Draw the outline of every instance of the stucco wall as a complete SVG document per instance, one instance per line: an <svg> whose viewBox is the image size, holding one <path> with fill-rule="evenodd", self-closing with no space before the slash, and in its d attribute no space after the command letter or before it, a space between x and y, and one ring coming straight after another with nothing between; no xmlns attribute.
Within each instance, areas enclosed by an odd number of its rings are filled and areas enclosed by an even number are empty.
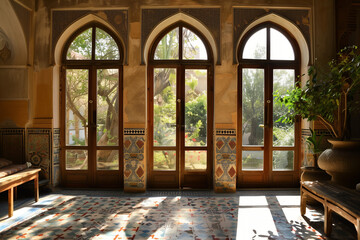
<svg viewBox="0 0 360 240"><path fill-rule="evenodd" d="M263 0L249 1L245 0L231 1L211 0L192 1L186 0L176 1L154 0L144 1L122 0L104 0L100 1L88 0L69 1L47 0L39 0L36 5L34 23L34 35L33 54L33 64L29 67L35 72L27 79L31 79L29 84L24 86L29 93L31 113L29 121L33 124L39 123L53 125L53 118L59 118L58 111L54 111L53 103L58 104L58 96L53 89L53 85L58 85L58 81L52 72L54 62L52 48L51 35L52 31L51 26L51 11L58 9L64 10L85 9L108 9L113 7L127 9L129 25L128 64L124 66L124 124L146 124L146 74L147 70L146 65L141 65L141 8L204 7L215 7L220 8L221 18L220 17L221 47L220 51L221 57L221 65L215 65L215 124L227 124L236 127L237 67L233 62L233 8L245 6L259 7L298 8L311 10L311 35L312 44L309 48L313 54L310 58L310 64L315 57L318 62L327 62L335 53L334 8L333 0L300 0L296 1L280 0L273 1ZM1 84L11 91L12 85Z"/></svg>

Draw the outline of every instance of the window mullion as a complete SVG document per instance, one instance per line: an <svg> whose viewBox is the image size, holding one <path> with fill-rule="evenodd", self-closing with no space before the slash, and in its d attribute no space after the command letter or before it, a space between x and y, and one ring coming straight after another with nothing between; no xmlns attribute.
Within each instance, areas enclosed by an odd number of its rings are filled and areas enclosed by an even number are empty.
<svg viewBox="0 0 360 240"><path fill-rule="evenodd" d="M181 26L179 26L179 60L182 61L183 59L183 27Z"/></svg>
<svg viewBox="0 0 360 240"><path fill-rule="evenodd" d="M267 40L267 48L266 46L267 50L266 52L267 60L270 60L270 27L265 28L267 29L266 32L267 32L266 36Z"/></svg>
<svg viewBox="0 0 360 240"><path fill-rule="evenodd" d="M93 29L92 32L92 48L91 61L94 62L95 58L95 45L96 31L96 27L94 26L91 28Z"/></svg>

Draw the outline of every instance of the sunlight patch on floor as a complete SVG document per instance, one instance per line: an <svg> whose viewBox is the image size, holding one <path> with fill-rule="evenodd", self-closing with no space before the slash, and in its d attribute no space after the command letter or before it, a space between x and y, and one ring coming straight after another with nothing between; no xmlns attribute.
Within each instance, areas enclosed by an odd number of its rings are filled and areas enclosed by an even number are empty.
<svg viewBox="0 0 360 240"><path fill-rule="evenodd" d="M239 199L239 206L267 206L268 204L268 203L265 196L240 196Z"/></svg>
<svg viewBox="0 0 360 240"><path fill-rule="evenodd" d="M275 226L271 212L269 208L262 207L256 208L258 207L250 207L248 208L239 208L238 213L238 219L236 239L251 239L259 237L266 237L270 236L274 237L279 236Z"/></svg>
<svg viewBox="0 0 360 240"><path fill-rule="evenodd" d="M280 206L300 206L300 196L292 196L287 195L283 196L276 196L278 203L279 201Z"/></svg>

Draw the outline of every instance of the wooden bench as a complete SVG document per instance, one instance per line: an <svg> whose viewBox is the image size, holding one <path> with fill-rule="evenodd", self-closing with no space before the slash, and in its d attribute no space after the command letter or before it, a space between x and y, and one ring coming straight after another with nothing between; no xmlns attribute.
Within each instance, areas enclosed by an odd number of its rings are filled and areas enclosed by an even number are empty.
<svg viewBox="0 0 360 240"><path fill-rule="evenodd" d="M36 203L39 199L39 180L38 173L42 170L40 169L26 169L21 171L2 178L0 178L0 192L7 191L8 191L8 213L9 217L13 217L14 197L14 188L24 183L29 181L34 180L34 185L35 199Z"/></svg>
<svg viewBox="0 0 360 240"><path fill-rule="evenodd" d="M335 184L329 181L305 181L301 183L301 203L300 208L302 217L306 211L306 201L308 197L312 198L323 204L324 208L324 231L327 236L330 236L332 228L332 212L335 212L347 220L354 224L357 232L357 239L360 240L360 193L354 190L349 189Z"/></svg>

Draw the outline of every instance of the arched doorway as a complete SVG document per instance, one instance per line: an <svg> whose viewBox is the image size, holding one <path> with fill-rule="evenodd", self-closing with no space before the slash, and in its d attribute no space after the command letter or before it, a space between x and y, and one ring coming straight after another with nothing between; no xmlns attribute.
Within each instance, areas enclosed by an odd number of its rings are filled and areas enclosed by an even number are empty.
<svg viewBox="0 0 360 240"><path fill-rule="evenodd" d="M298 45L291 34L278 25L271 22L267 22L259 25L248 31L240 43L238 54L239 63L238 72L238 140L240 147L238 153L238 180L237 185L245 187L254 186L260 187L273 186L294 186L298 184L299 173L300 123L290 124L276 121L282 114L286 114L285 109L273 103L274 94L286 94L287 90L294 87L300 74L300 54Z"/></svg>
<svg viewBox="0 0 360 240"><path fill-rule="evenodd" d="M149 146L148 175L148 187L153 188L208 188L212 186L213 136L213 55L209 44L201 33L191 26L183 22L179 22L163 30L153 43L148 56L148 138Z"/></svg>
<svg viewBox="0 0 360 240"><path fill-rule="evenodd" d="M62 55L61 88L61 155L62 185L69 187L123 187L122 138L122 102L123 48L116 36L107 27L94 22L81 28L72 35L64 46Z"/></svg>

